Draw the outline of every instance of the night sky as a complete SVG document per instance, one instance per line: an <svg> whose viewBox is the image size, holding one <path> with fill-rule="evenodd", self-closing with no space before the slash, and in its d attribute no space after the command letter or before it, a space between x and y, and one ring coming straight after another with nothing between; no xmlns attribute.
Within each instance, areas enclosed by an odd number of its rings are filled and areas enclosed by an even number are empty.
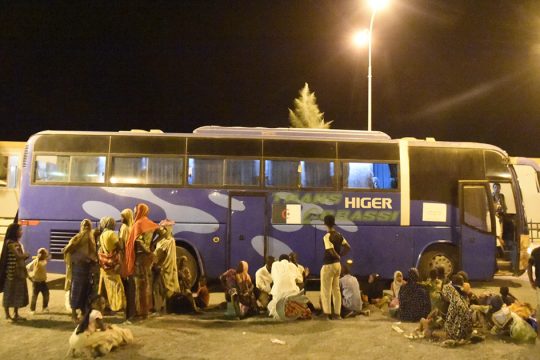
<svg viewBox="0 0 540 360"><path fill-rule="evenodd" d="M353 30L369 26L370 9L361 0L245 1L201 1L141 2L124 2L114 5L72 5L65 3L17 2L0 6L0 117L2 125L2 140L24 140L40 130L119 130L159 128L167 132L188 132L202 125L288 127L288 111L302 86L308 82L327 121L334 120L333 128L367 129L367 48L357 50L350 44ZM434 137L439 140L486 142L500 146L512 155L540 157L540 1L498 0L393 0L390 6L376 16L373 43L373 129L383 131L394 137Z"/></svg>

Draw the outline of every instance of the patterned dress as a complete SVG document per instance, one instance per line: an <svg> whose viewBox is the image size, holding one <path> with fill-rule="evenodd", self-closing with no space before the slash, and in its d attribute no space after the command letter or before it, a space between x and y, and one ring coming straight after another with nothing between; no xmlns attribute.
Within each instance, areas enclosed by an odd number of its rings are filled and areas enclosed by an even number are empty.
<svg viewBox="0 0 540 360"><path fill-rule="evenodd" d="M27 275L26 269L24 261L28 256L23 250L21 245L18 241L10 240L6 240L7 259L6 264L5 281L3 290L4 294L3 299L3 305L5 308L10 307L18 308L27 306L29 303L29 298L26 279Z"/></svg>
<svg viewBox="0 0 540 360"><path fill-rule="evenodd" d="M445 325L444 323L444 328L449 338L456 340L466 339L471 336L473 327L472 314L468 306L466 301L451 284L445 284L442 290L442 294L445 299L449 301L449 305Z"/></svg>

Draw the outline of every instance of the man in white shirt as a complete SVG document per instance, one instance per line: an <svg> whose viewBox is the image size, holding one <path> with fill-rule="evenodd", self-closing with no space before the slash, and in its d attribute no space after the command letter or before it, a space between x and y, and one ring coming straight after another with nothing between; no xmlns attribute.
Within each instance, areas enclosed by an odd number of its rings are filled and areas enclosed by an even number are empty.
<svg viewBox="0 0 540 360"><path fill-rule="evenodd" d="M266 309L270 300L270 295L272 283L272 278L271 274L272 266L275 260L274 256L267 256L266 259L265 266L264 266L257 270L255 276L256 286L259 291L258 300L262 308Z"/></svg>
<svg viewBox="0 0 540 360"><path fill-rule="evenodd" d="M300 290L303 290L305 286L305 281L307 277L309 274L309 268L305 268L305 267L298 263L298 257L297 253L293 252L292 251L289 255L290 261L291 262L297 266L297 269L302 279L302 281L297 283L298 287L299 286Z"/></svg>
<svg viewBox="0 0 540 360"><path fill-rule="evenodd" d="M273 283L271 291L272 299L268 304L269 315L278 319L278 315L276 311L276 305L279 300L288 296L297 294L301 291L297 285L297 282L302 282L302 278L296 266L289 261L289 256L285 254L280 256L279 261L275 262L272 266L271 274Z"/></svg>

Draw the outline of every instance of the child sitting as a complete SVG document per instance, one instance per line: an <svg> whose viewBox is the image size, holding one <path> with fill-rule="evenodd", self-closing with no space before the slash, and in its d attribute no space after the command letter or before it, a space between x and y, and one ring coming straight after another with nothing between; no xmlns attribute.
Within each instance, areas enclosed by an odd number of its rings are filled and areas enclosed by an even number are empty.
<svg viewBox="0 0 540 360"><path fill-rule="evenodd" d="M87 310L84 318L72 334L69 340L70 349L67 356L78 357L95 357L105 355L118 346L128 344L133 342L133 335L129 329L124 329L115 325L104 325L102 313L106 305L106 301L101 295L95 295L90 302L90 309Z"/></svg>
<svg viewBox="0 0 540 360"><path fill-rule="evenodd" d="M513 303L517 301L517 298L509 292L509 288L507 287L500 287L500 294L504 303L508 306L512 305Z"/></svg>
<svg viewBox="0 0 540 360"><path fill-rule="evenodd" d="M209 304L210 296L210 294L207 285L205 276L201 276L199 280L199 284L197 292L193 294L194 299L196 304L198 308L203 309L207 308Z"/></svg>
<svg viewBox="0 0 540 360"><path fill-rule="evenodd" d="M42 311L48 314L49 290L47 283L47 272L46 267L49 256L48 251L44 248L40 248L32 261L26 266L32 283L33 290L30 308L32 316L35 314L37 299L40 292L42 294L43 300Z"/></svg>

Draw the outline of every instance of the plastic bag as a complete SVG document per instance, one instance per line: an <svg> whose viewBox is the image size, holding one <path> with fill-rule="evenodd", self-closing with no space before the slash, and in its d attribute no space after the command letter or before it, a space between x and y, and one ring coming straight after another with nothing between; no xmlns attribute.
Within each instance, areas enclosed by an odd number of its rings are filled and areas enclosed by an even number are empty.
<svg viewBox="0 0 540 360"><path fill-rule="evenodd" d="M534 330L531 325L530 325L518 315L514 313L511 313L513 321L510 330L510 335L513 340L517 342L534 342L537 334Z"/></svg>

